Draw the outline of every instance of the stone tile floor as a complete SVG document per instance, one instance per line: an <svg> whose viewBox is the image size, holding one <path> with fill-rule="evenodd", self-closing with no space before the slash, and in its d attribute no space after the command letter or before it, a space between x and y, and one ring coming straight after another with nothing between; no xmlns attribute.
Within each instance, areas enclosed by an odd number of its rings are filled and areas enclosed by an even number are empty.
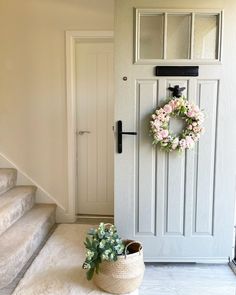
<svg viewBox="0 0 236 295"><path fill-rule="evenodd" d="M146 269L143 283L139 292L140 295L236 295L236 276L227 264L159 264L146 264Z"/></svg>

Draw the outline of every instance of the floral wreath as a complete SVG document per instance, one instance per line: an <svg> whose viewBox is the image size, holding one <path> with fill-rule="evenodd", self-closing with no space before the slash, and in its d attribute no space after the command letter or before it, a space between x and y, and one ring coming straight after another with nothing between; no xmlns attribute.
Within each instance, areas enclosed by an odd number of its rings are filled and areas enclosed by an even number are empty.
<svg viewBox="0 0 236 295"><path fill-rule="evenodd" d="M159 145L164 150L168 152L175 150L182 151L193 148L195 144L199 139L201 134L204 130L202 124L204 121L204 115L197 105L190 102L183 96L179 98L175 97L168 99L168 102L162 107L157 109L152 115L150 123L151 127L151 133L153 137L153 144ZM169 129L169 123L171 117L178 117L184 120L186 124L186 126L179 135L173 134Z"/></svg>

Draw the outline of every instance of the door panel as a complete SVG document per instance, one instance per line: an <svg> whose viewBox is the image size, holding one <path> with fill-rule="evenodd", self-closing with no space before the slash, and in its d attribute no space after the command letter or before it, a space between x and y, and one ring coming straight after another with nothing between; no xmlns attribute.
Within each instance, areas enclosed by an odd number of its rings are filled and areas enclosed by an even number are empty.
<svg viewBox="0 0 236 295"><path fill-rule="evenodd" d="M217 111L218 89L218 81L209 81L206 80L202 81L198 81L197 102L201 109L207 114L205 120L206 131L199 142L196 152L195 158L194 173L195 177L194 182L195 182L193 215L194 217L194 228L193 233L202 235L212 235L213 233L214 220L213 216L214 210L214 200L215 196L214 189L216 160L215 153L216 143L215 145L216 137L217 120L218 116Z"/></svg>
<svg viewBox="0 0 236 295"><path fill-rule="evenodd" d="M230 61L233 58L236 65L236 59L231 52L230 47L224 46L224 64L200 64L199 77L155 77L155 65L147 64L134 64L134 7L144 6L158 8L156 2L151 0L144 1L138 0L125 1L119 0L116 4L116 52L115 57L116 73L116 110L115 119L123 121L124 130L137 131L137 137L123 137L123 154L115 154L115 220L119 230L124 237L140 240L144 245L144 252L146 261L173 261L211 262L226 261L231 254L234 220L235 184L235 168L232 164L232 153L236 152L236 146L235 135L229 141L227 127L234 122L232 116L226 116L229 111L228 103L230 100L232 109L236 111L236 105L230 84L235 73ZM167 87L177 85L186 87L184 95L199 105L206 115L204 126L206 130L193 150L180 154L176 152L168 153L162 151L152 145L152 139L149 134L149 122L151 113L170 95ZM160 8L170 8L172 1L159 1ZM225 34L230 36L230 22L226 20ZM226 14L231 14L230 7L221 2ZM197 4L193 1L188 2L188 8L192 3L193 9ZM204 5L204 0L197 3L198 8ZM175 121L171 126L175 128L179 123ZM228 69L233 72L228 74ZM125 75L127 80L122 80Z"/></svg>
<svg viewBox="0 0 236 295"><path fill-rule="evenodd" d="M112 127L114 118L113 81L113 44L108 42L76 43L76 71L77 110L77 143L78 147L77 154L78 160L77 164L78 178L78 182L77 213L82 214L109 215L113 214L114 191L113 187L114 183L113 174L114 167L113 163L114 159L113 144L113 132ZM81 134L81 130L90 132L86 133Z"/></svg>
<svg viewBox="0 0 236 295"><path fill-rule="evenodd" d="M155 151L149 143L150 138L147 136L146 132L149 123L148 119L149 117L150 107L155 108L157 101L157 85L156 81L137 81L137 125L138 137L137 156L137 170L138 178L136 182L137 186L138 196L138 232L148 234L154 235L155 231L155 197L156 191L155 186L156 178L155 180L156 169L156 165L155 161L156 155ZM147 174L149 176L147 179Z"/></svg>
<svg viewBox="0 0 236 295"><path fill-rule="evenodd" d="M166 158L166 167L167 173L166 177L165 194L165 200L164 215L166 216L165 221L165 235L172 234L179 235L183 235L184 217L185 190L185 162L186 164L185 156L181 157L177 157L173 154L169 154ZM176 181L176 185L172 182Z"/></svg>

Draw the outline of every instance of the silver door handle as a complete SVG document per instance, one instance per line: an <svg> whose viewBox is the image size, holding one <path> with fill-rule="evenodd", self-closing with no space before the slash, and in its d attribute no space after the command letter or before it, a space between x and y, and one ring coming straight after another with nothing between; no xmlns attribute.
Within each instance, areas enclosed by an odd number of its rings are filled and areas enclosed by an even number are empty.
<svg viewBox="0 0 236 295"><path fill-rule="evenodd" d="M76 131L77 136L78 135L82 135L86 133L88 134L92 132L88 131L84 130L86 131Z"/></svg>

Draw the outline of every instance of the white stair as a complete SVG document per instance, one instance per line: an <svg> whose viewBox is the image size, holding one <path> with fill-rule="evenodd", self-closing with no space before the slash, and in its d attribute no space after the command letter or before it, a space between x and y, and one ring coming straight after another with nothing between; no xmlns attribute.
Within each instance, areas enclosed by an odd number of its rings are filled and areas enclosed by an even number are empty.
<svg viewBox="0 0 236 295"><path fill-rule="evenodd" d="M17 276L40 246L47 236L50 230L55 223L55 212L56 206L51 204L35 204L35 193L37 188L33 186L16 186L17 172L15 169L6 169L0 168L0 290L8 286Z"/></svg>
<svg viewBox="0 0 236 295"><path fill-rule="evenodd" d="M10 168L0 168L0 195L4 193L8 190L12 188L12 187L16 185L17 172L16 169Z"/></svg>
<svg viewBox="0 0 236 295"><path fill-rule="evenodd" d="M4 232L15 222L34 206L35 199L35 195L36 187L30 186L18 186L11 189L2 195L1 194L0 201L0 235Z"/></svg>

